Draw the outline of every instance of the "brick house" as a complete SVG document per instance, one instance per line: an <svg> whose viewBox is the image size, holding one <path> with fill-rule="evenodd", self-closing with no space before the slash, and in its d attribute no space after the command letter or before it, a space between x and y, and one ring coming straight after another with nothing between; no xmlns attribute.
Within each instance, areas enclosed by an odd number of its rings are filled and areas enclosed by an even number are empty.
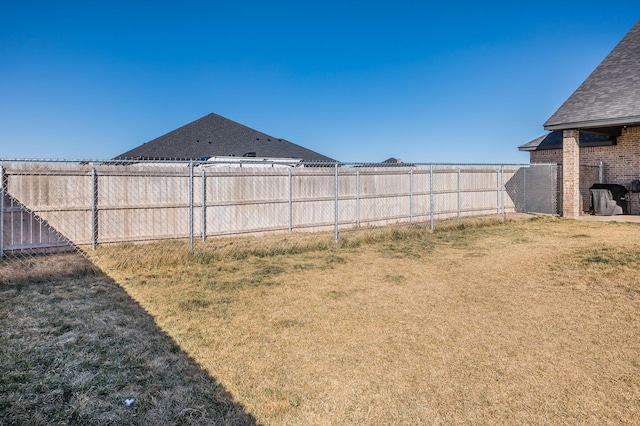
<svg viewBox="0 0 640 426"><path fill-rule="evenodd" d="M562 213L564 217L575 218L589 205L580 191L581 170L602 164L603 182L623 185L630 189L632 179L640 179L640 22L639 20L611 52L578 88L544 124L544 128L552 132L518 147L530 153L530 163L562 163ZM637 195L631 199L630 209L632 214L640 214L640 206Z"/></svg>

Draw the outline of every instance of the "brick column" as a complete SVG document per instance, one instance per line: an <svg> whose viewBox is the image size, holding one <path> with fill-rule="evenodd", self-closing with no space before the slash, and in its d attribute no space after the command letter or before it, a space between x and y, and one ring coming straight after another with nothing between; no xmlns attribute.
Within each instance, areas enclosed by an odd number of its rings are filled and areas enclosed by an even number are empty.
<svg viewBox="0 0 640 426"><path fill-rule="evenodd" d="M563 130L563 207L562 211L565 218L577 218L580 214L580 202L579 173L580 160L579 141L579 130Z"/></svg>

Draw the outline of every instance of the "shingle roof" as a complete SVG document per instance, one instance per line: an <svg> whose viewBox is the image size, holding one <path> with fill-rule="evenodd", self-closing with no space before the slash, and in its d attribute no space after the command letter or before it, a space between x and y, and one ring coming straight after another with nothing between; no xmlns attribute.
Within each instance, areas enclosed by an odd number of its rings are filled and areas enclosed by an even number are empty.
<svg viewBox="0 0 640 426"><path fill-rule="evenodd" d="M529 142L518 147L519 151L533 151L553 149L563 149L563 131L553 131L537 138ZM590 133L580 132L579 137L579 146L582 147L605 146L609 146L615 144L615 138L605 135L594 134Z"/></svg>
<svg viewBox="0 0 640 426"><path fill-rule="evenodd" d="M602 128L636 124L640 123L640 22L639 20L611 52L567 100L544 124L545 130L550 130Z"/></svg>
<svg viewBox="0 0 640 426"><path fill-rule="evenodd" d="M277 138L255 130L216 114L211 113L203 117L135 148L116 157L113 159L199 159L204 157L225 156L234 156L241 157L248 153L256 157L275 158L295 158L310 162L316 161L325 162L334 162L335 160L323 155L283 139Z"/></svg>

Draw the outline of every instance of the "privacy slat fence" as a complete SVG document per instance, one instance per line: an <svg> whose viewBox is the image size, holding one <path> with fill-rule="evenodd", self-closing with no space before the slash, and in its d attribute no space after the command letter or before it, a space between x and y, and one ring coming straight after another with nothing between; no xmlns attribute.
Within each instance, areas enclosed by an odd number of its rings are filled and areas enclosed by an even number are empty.
<svg viewBox="0 0 640 426"><path fill-rule="evenodd" d="M191 241L217 236L257 234L269 232L320 231L334 230L337 239L340 230L397 223L434 221L447 218L516 212L517 199L522 193L518 176L522 166L421 165L406 167L366 167L356 164L338 164L310 167L220 167L210 164L185 163L101 164L63 164L20 162L4 162L1 168L2 193L0 255L17 251L59 247L69 243L95 248L99 244L187 238Z"/></svg>

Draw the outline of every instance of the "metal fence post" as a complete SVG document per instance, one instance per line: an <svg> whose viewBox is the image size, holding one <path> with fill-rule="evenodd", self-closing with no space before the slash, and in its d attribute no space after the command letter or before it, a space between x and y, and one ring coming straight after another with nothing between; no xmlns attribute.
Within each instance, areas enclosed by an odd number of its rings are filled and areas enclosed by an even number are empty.
<svg viewBox="0 0 640 426"><path fill-rule="evenodd" d="M500 171L501 177L500 181L501 187L501 200L502 220L504 221L506 217L505 206L505 195L504 197L505 192L504 171L504 165L501 165Z"/></svg>
<svg viewBox="0 0 640 426"><path fill-rule="evenodd" d="M98 176L95 168L92 168L91 172L92 186L92 202L91 209L92 237L92 250L96 250L98 242L99 234L99 227L98 204L99 200L98 187Z"/></svg>
<svg viewBox="0 0 640 426"><path fill-rule="evenodd" d="M189 240L190 250L193 250L194 244L194 169L194 163L190 161L189 166L189 187L188 191L189 211Z"/></svg>
<svg viewBox="0 0 640 426"><path fill-rule="evenodd" d="M429 188L430 202L430 230L433 231L434 229L434 201L433 186L434 188L433 181L434 174L433 171L433 165L431 162L430 167L430 177Z"/></svg>
<svg viewBox="0 0 640 426"><path fill-rule="evenodd" d="M554 164L556 165L549 164L549 168L550 180L555 183L556 191L551 191L552 195L552 208L556 214L562 214L559 210L563 208L559 204L561 201L563 196L562 189L562 164Z"/></svg>
<svg viewBox="0 0 640 426"><path fill-rule="evenodd" d="M202 204L201 221L202 237L202 241L205 242L206 240L206 234L207 230L206 225L207 211L206 182L206 172L205 167L202 167Z"/></svg>
<svg viewBox="0 0 640 426"><path fill-rule="evenodd" d="M603 182L603 163L601 160L599 163L599 183L602 184Z"/></svg>
<svg viewBox="0 0 640 426"><path fill-rule="evenodd" d="M522 168L523 172L523 212L527 213L528 212L527 201L527 192L526 187L527 189L527 183L526 179L528 167L524 167Z"/></svg>
<svg viewBox="0 0 640 426"><path fill-rule="evenodd" d="M410 169L409 172L410 182L409 189L410 193L409 206L409 219L410 223L413 222L413 169Z"/></svg>
<svg viewBox="0 0 640 426"><path fill-rule="evenodd" d="M4 214L5 206L6 182L6 172L4 167L0 166L0 258L4 257Z"/></svg>
<svg viewBox="0 0 640 426"><path fill-rule="evenodd" d="M562 175L564 172L562 164L556 164L554 170L549 171L555 171L555 175L556 187L558 187L558 191L553 191L553 198L554 196L553 204L555 204L555 208L556 214L562 214L562 203L564 199L564 194L562 191Z"/></svg>
<svg viewBox="0 0 640 426"><path fill-rule="evenodd" d="M292 232L293 228L293 206L292 183L292 172L290 168L288 171L288 213L289 217L288 222L288 228L289 232Z"/></svg>
<svg viewBox="0 0 640 426"><path fill-rule="evenodd" d="M457 170L457 216L460 217L461 215L461 170L459 167Z"/></svg>
<svg viewBox="0 0 640 426"><path fill-rule="evenodd" d="M497 187L496 190L496 199L497 213L499 216L500 212L500 171L499 168L496 172Z"/></svg>
<svg viewBox="0 0 640 426"><path fill-rule="evenodd" d="M334 214L335 218L335 241L337 242L339 238L339 216L338 218L339 210L338 204L339 198L339 192L338 169L338 165L336 162L335 167L335 210Z"/></svg>
<svg viewBox="0 0 640 426"><path fill-rule="evenodd" d="M358 169L356 172L356 227L360 228L360 172Z"/></svg>

